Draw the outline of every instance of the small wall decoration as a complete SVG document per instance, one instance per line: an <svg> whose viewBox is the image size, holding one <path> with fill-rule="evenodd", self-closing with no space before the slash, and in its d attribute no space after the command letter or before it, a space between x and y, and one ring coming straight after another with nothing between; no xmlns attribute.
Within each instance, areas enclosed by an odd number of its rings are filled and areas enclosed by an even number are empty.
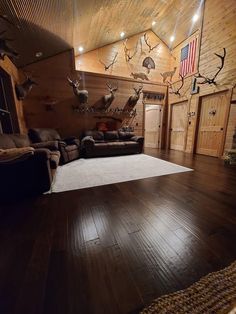
<svg viewBox="0 0 236 314"><path fill-rule="evenodd" d="M111 83L107 83L106 85L107 85L109 92L109 94L105 95L104 94L103 101L104 105L104 109L108 109L112 103L115 98L115 93L118 89L118 84L117 84L114 86L113 87Z"/></svg>
<svg viewBox="0 0 236 314"><path fill-rule="evenodd" d="M147 33L145 33L143 37L144 37L144 40L149 49L149 53L160 45L159 44L158 42L156 45L152 46L151 45L149 41L149 36L148 38Z"/></svg>
<svg viewBox="0 0 236 314"><path fill-rule="evenodd" d="M191 87L191 94L195 94L199 93L199 89L200 89L198 85L197 87L197 79L194 77L193 76Z"/></svg>
<svg viewBox="0 0 236 314"><path fill-rule="evenodd" d="M145 80L149 81L149 80L146 74L142 72L134 73L132 71L131 75L134 79L138 79Z"/></svg>
<svg viewBox="0 0 236 314"><path fill-rule="evenodd" d="M143 67L147 68L147 71L149 74L151 69L155 69L155 64L154 60L150 57L146 57L143 61L142 66L143 64Z"/></svg>
<svg viewBox="0 0 236 314"><path fill-rule="evenodd" d="M143 92L143 100L144 102L153 101L151 102L156 101L162 101L164 99L165 95L164 93L159 93L147 92Z"/></svg>
<svg viewBox="0 0 236 314"><path fill-rule="evenodd" d="M141 91L142 93L143 85L141 85L137 88L133 87L135 93L131 96L129 97L128 102L128 106L131 108L133 108L137 103L140 97Z"/></svg>
<svg viewBox="0 0 236 314"><path fill-rule="evenodd" d="M105 64L99 57L99 62L104 66L104 70L107 71L113 64L117 62L117 59L118 53L117 51L114 57L110 63L109 64Z"/></svg>
<svg viewBox="0 0 236 314"><path fill-rule="evenodd" d="M172 79L176 71L177 67L173 67L175 68L171 71L169 71L162 73L159 74L163 77L163 83L165 83L167 78L169 77L171 82L172 80Z"/></svg>
<svg viewBox="0 0 236 314"><path fill-rule="evenodd" d="M223 55L220 55L216 53L215 54L219 59L220 57L221 62L220 66L217 67L218 69L215 74L212 78L207 78L209 77L204 76L199 73L196 75L194 76L198 79L203 79L203 81L197 83L200 84L212 84L217 85L216 81L216 78L222 69L223 69L226 55L226 48L223 48Z"/></svg>
<svg viewBox="0 0 236 314"><path fill-rule="evenodd" d="M25 98L30 92L34 85L38 85L34 80L25 74L26 78L26 80L21 84L16 84L15 86L15 90L18 100L24 100Z"/></svg>
<svg viewBox="0 0 236 314"><path fill-rule="evenodd" d="M128 39L127 39L123 42L124 48L125 58L126 62L129 62L136 54L138 49L138 45L139 41L137 41L135 47L131 49L128 49L127 47L127 43Z"/></svg>
<svg viewBox="0 0 236 314"><path fill-rule="evenodd" d="M68 76L67 78L69 85L73 87L73 91L74 93L78 98L81 105L84 105L88 103L88 91L86 90L81 90L79 89L81 78L81 76L79 76L79 80L71 80Z"/></svg>

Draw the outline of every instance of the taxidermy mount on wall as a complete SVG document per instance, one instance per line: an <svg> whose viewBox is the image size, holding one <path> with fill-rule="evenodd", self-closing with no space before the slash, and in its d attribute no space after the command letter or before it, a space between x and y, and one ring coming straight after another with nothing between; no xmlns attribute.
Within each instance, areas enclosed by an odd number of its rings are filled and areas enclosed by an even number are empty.
<svg viewBox="0 0 236 314"><path fill-rule="evenodd" d="M4 31L0 33L0 55L0 59L4 60L5 56L16 58L20 55L10 47L9 47L7 43L8 41L12 41L12 39L6 38L2 38L1 36L6 32Z"/></svg>
<svg viewBox="0 0 236 314"><path fill-rule="evenodd" d="M104 94L103 101L104 105L104 109L108 109L112 103L115 98L115 93L118 89L118 85L116 83L116 86L112 86L112 84L110 83L105 84L107 85L109 92L109 94L105 95Z"/></svg>
<svg viewBox="0 0 236 314"><path fill-rule="evenodd" d="M222 69L223 69L226 55L226 48L223 48L223 55L220 55L216 53L215 54L221 61L221 65L217 67L218 69L213 78L209 78L205 76L204 76L199 73L196 76L195 74L195 78L199 79L199 78L204 80L200 82L197 83L200 84L212 84L216 85L216 81L215 80L218 75Z"/></svg>
<svg viewBox="0 0 236 314"><path fill-rule="evenodd" d="M117 53L116 51L116 53L112 61L112 62L107 65L99 58L99 62L104 66L104 70L107 71L113 64L117 62L118 51Z"/></svg>
<svg viewBox="0 0 236 314"><path fill-rule="evenodd" d="M170 77L170 81L172 81L173 75L175 74L177 67L174 67L173 71L169 71L162 73L159 74L163 77L163 83L165 83L167 78Z"/></svg>
<svg viewBox="0 0 236 314"><path fill-rule="evenodd" d="M80 105L84 105L88 103L88 91L86 90L81 90L79 89L81 78L81 76L79 76L79 80L71 80L68 76L67 79L68 81L70 86L72 86L74 94L78 97Z"/></svg>
<svg viewBox="0 0 236 314"><path fill-rule="evenodd" d="M0 33L0 59L4 60L5 55L6 56L16 58L20 55L10 47L8 46L7 42L12 41L12 39L4 37L1 36L5 33L6 33L6 30L5 30ZM0 19L12 26L18 29L20 29L19 25L16 25L8 19L7 15L2 15L1 13L0 18Z"/></svg>
<svg viewBox="0 0 236 314"><path fill-rule="evenodd" d="M180 91L183 87L184 85L184 79L185 77L181 75L179 75L181 79L181 84L176 90L173 88L173 84L170 84L169 87L171 89L170 94L174 94L180 96L181 96Z"/></svg>
<svg viewBox="0 0 236 314"><path fill-rule="evenodd" d="M124 47L125 57L126 62L129 62L136 54L138 50L138 47L139 39L136 43L135 47L131 49L128 49L127 46L127 40L129 39L126 39L123 43Z"/></svg>
<svg viewBox="0 0 236 314"><path fill-rule="evenodd" d="M18 100L24 100L25 98L30 92L34 85L38 85L33 79L26 75L26 80L21 84L17 84L15 85L15 89Z"/></svg>
<svg viewBox="0 0 236 314"><path fill-rule="evenodd" d="M144 80L150 81L149 80L146 74L142 72L134 73L132 72L130 76L131 76L135 79L139 79Z"/></svg>
<svg viewBox="0 0 236 314"><path fill-rule="evenodd" d="M143 85L141 85L137 88L133 87L135 93L131 96L129 97L128 102L129 107L133 108L137 103L140 97L141 91L142 93Z"/></svg>
<svg viewBox="0 0 236 314"><path fill-rule="evenodd" d="M146 57L143 61L142 66L146 68L147 68L147 71L149 74L151 69L155 69L155 64L154 60L150 57Z"/></svg>
<svg viewBox="0 0 236 314"><path fill-rule="evenodd" d="M147 33L145 33L143 37L144 37L144 40L149 49L149 53L153 50L159 46L159 43L158 43L152 47L150 43L149 41L148 43L149 37L148 38Z"/></svg>

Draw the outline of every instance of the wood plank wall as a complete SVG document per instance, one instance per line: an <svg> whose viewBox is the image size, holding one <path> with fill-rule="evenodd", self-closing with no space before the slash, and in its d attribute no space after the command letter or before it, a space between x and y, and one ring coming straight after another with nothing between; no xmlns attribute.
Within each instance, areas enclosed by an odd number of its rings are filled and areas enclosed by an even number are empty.
<svg viewBox="0 0 236 314"><path fill-rule="evenodd" d="M68 51L58 55L27 66L24 70L28 71L34 74L35 79L39 85L34 88L30 94L25 100L24 105L27 128L36 127L48 127L55 128L64 136L74 135L79 136L85 129L94 129L97 121L105 121L113 119L99 119L100 114L82 114L73 111L72 106L78 104L77 98L74 95L72 90L67 81L67 75L74 79L80 74L83 79L81 85L81 89L87 89L89 93L89 107L99 103L104 95L108 93L106 85L107 82L118 85L118 90L114 101L110 107L117 108L123 108L129 97L133 92L133 87L139 86L140 82L130 78L125 78L86 72L79 72L74 70L74 57L72 51ZM114 117L122 119L122 123L118 123L118 128L121 124L134 126L136 134L139 135L143 133L143 107L142 96L136 106L137 112L137 117L129 119L119 116ZM145 82L143 88L145 91L160 92L166 94L167 90L165 85L152 82ZM47 111L46 104L54 101L53 110Z"/></svg>
<svg viewBox="0 0 236 314"><path fill-rule="evenodd" d="M235 0L229 0L225 1L219 0L205 0L205 6L202 33L202 39L200 48L199 65L199 70L201 74L211 77L217 71L217 67L219 64L219 59L213 54L216 53L222 54L224 46L227 51L227 55L224 68L217 78L217 85L200 85L200 90L199 94L193 95L190 94L192 76L186 78L184 86L181 92L181 97L169 93L169 103L175 103L184 100L188 100L189 112L195 112L195 116L189 118L188 130L186 148L186 152L193 152L195 144L195 136L199 101L202 96L225 90L228 90L229 100L229 107L230 105L230 101L236 99L236 90L234 87L236 83L236 61L235 57L236 45L236 4ZM229 120L230 126L226 136L225 145L225 149L229 147L232 140L232 131L236 126L234 107L230 111ZM176 58L176 61L172 61L171 68L179 65L181 48L185 46L190 39L190 38L178 46L173 50L173 54ZM176 81L175 86L179 86L180 82ZM174 78L176 80L177 80L178 70Z"/></svg>
<svg viewBox="0 0 236 314"><path fill-rule="evenodd" d="M12 82L13 92L15 103L18 120L20 132L22 133L26 132L26 128L24 115L23 110L23 101L19 101L16 96L15 89L15 84L18 83L22 82L23 78L23 75L20 70L18 70L8 57L5 57L4 60L0 60L0 67L4 69L11 77Z"/></svg>
<svg viewBox="0 0 236 314"><path fill-rule="evenodd" d="M161 82L162 78L160 74L170 69L171 54L167 46L150 30L146 32L148 39L152 47L159 43L158 47L154 49L149 53L149 49L144 40L144 32L130 37L127 42L127 48L132 50L137 44L137 53L130 62L126 62L125 57L123 40L114 43L84 54L76 56L76 69L78 70L125 77L130 77L131 72L143 72L147 74L147 69L142 66L144 58L150 56L154 60L156 68L150 72L148 76L151 81ZM99 62L99 58L108 65L118 51L117 61L109 70L105 71L104 66Z"/></svg>

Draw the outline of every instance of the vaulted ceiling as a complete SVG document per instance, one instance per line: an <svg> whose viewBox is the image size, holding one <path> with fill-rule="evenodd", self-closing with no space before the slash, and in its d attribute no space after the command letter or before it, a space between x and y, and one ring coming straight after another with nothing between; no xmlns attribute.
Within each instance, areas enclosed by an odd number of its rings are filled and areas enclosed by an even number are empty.
<svg viewBox="0 0 236 314"><path fill-rule="evenodd" d="M42 52L41 58L45 58L74 47L77 55L79 46L84 46L84 52L89 51L113 42L120 40L120 32L124 30L126 38L127 37L151 28L167 45L171 47L169 38L172 34L176 37L172 47L177 45L195 31L200 26L200 18L196 23L192 24L192 17L197 11L204 0L36 0L0 0L0 14L6 17L18 27L15 27L3 19L0 20L0 32L7 30L3 36L10 37L14 40L8 43L20 54L19 58L14 61L16 65L21 66L37 61L36 52ZM153 21L157 23L152 27Z"/></svg>

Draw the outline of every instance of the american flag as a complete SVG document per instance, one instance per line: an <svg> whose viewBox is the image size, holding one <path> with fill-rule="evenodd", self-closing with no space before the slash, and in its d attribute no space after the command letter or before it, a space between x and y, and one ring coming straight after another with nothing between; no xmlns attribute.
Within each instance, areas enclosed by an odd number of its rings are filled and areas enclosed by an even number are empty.
<svg viewBox="0 0 236 314"><path fill-rule="evenodd" d="M180 66L179 74L184 77L188 74L190 74L194 72L195 68L195 62L197 43L197 38L194 38L193 40L184 47L181 49L181 53Z"/></svg>

